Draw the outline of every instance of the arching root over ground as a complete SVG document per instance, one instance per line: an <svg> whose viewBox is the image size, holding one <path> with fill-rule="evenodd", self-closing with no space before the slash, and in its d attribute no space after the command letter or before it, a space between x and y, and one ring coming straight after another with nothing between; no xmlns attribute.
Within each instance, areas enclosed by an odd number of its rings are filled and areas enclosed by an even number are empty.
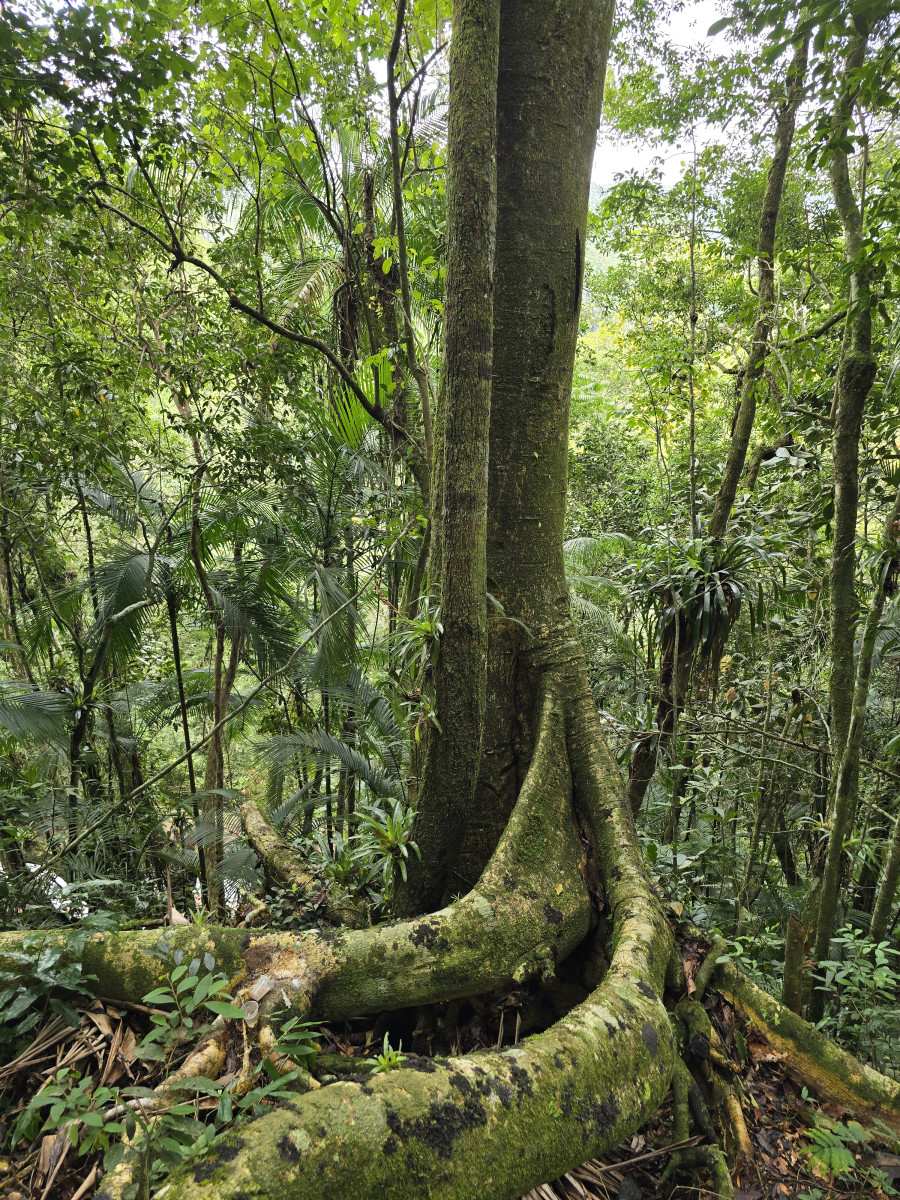
<svg viewBox="0 0 900 1200"><path fill-rule="evenodd" d="M877 1072L843 1050L818 1030L767 993L729 962L719 962L713 977L718 989L750 1023L758 1029L777 1053L782 1055L791 1074L821 1097L849 1108L863 1125L878 1120L900 1136L900 1083Z"/></svg>
<svg viewBox="0 0 900 1200"><path fill-rule="evenodd" d="M477 889L453 905L428 917L360 931L302 938L249 936L244 948L229 935L209 934L238 977L236 998L264 973L277 985L270 994L279 1005L282 986L294 1009L326 1019L477 994L511 981L548 974L588 933L592 910L581 872L587 867L581 834L586 834L601 865L609 862L604 886L613 926L611 965L594 993L549 1030L501 1052L442 1059L408 1059L401 1070L320 1087L228 1136L209 1161L169 1180L159 1196L407 1197L414 1193L452 1197L513 1197L615 1144L654 1111L668 1090L674 1051L669 1018L660 1000L673 940L643 873L633 828L619 791L607 801L606 777L615 766L602 758L590 703L563 704L550 692L543 701L535 754L512 819ZM128 1166L107 1178L100 1195L119 1196ZM582 822L574 816L571 764ZM177 940L196 944L198 934L179 930Z"/></svg>
<svg viewBox="0 0 900 1200"><path fill-rule="evenodd" d="M155 1194L168 1199L249 1200L254 1197L405 1200L414 1193L449 1200L509 1200L603 1153L635 1130L657 1109L672 1083L677 1051L663 992L677 961L671 932L648 881L617 769L606 752L585 679L543 695L535 751L511 821L478 886L458 902L429 916L368 929L300 936L214 928L180 928L170 932L171 945L191 955L212 951L240 1003L265 975L271 985L261 1004L262 1018L249 1032L268 1053L272 1040L266 1014L283 1008L324 1021L482 994L510 983L548 975L590 934L593 908L585 882L590 858L599 866L609 927L609 967L592 993L550 1028L502 1051L443 1058L408 1058L401 1069L318 1086L224 1137L206 1160L174 1174ZM818 1089L838 1077L846 1091L831 1093L900 1129L900 1088L846 1055L724 963L718 967L718 984L779 1049L795 1059ZM146 954L159 937L152 931L98 936L85 947L84 969L97 975L103 995L137 1000L161 978L159 961ZM180 1073L216 1075L228 1031L222 1022L194 1052ZM118 1200L133 1177L129 1157L101 1183L98 1198ZM21 943L21 934L0 934L0 955ZM668 981L676 990L683 981L674 973Z"/></svg>

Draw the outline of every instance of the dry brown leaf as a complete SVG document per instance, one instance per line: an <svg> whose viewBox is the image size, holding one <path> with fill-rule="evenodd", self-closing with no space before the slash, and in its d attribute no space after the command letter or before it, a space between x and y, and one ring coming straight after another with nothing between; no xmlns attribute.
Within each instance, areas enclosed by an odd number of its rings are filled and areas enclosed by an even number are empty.
<svg viewBox="0 0 900 1200"><path fill-rule="evenodd" d="M96 1012L93 1008L86 1011L84 1015L88 1018L104 1036L112 1038L113 1034L112 1026L106 1013L98 1003Z"/></svg>
<svg viewBox="0 0 900 1200"><path fill-rule="evenodd" d="M47 1134L41 1140L41 1145L37 1168L37 1172L42 1182L50 1173L53 1166L53 1149L57 1139L57 1134Z"/></svg>
<svg viewBox="0 0 900 1200"><path fill-rule="evenodd" d="M122 1061L129 1065L135 1061L135 1050L137 1043L135 1035L129 1027L125 1027L121 1043L118 1049L118 1054Z"/></svg>
<svg viewBox="0 0 900 1200"><path fill-rule="evenodd" d="M69 1129L67 1125L59 1131L55 1138L55 1143L50 1152L50 1171L39 1200L48 1200L61 1166L73 1144L69 1134ZM42 1141L41 1153L43 1157L44 1146Z"/></svg>
<svg viewBox="0 0 900 1200"><path fill-rule="evenodd" d="M835 1119L839 1119L845 1115L847 1109L835 1102L830 1102L826 1100L820 1103L820 1107L826 1114Z"/></svg>
<svg viewBox="0 0 900 1200"><path fill-rule="evenodd" d="M113 1081L113 1075L115 1071L115 1079L119 1077L124 1070L118 1058L118 1048L122 1040L124 1027L123 1023L119 1022L113 1036L100 1079L100 1086Z"/></svg>

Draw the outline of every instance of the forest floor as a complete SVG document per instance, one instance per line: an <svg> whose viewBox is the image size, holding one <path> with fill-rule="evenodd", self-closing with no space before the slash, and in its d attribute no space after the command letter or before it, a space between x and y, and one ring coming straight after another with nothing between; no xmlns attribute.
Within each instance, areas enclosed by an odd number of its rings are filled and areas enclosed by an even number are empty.
<svg viewBox="0 0 900 1200"><path fill-rule="evenodd" d="M752 1151L735 1169L735 1200L842 1200L846 1197L869 1197L874 1200L900 1195L900 1147L885 1128L885 1141L858 1125L847 1111L823 1097L812 1096L791 1078L787 1065L758 1032L746 1024L725 999L712 991L705 1002L718 1043L731 1065ZM59 1071L67 1068L81 1080L91 1077L96 1087L156 1086L165 1066L141 1060L134 1052L150 1027L151 1008L98 999L80 1009L77 1029L55 1016L38 1028L28 1049L0 1070L0 1145L32 1097L53 1085ZM669 1099L641 1130L604 1157L582 1165L563 1178L534 1189L522 1200L702 1200L713 1195L696 1176L665 1175L670 1160L672 1111ZM90 1145L83 1123L75 1146L68 1126L20 1139L14 1148L0 1152L0 1200L90 1200L101 1179L102 1146ZM402 1014L386 1014L379 1018L350 1020L338 1031L322 1027L316 1073L320 1079L355 1077L368 1069L363 1060L378 1050L386 1031L396 1047ZM452 1010L456 1033L451 1051L467 1053L516 1041L528 997L514 992L479 1007ZM237 1043L226 1063L222 1086L239 1071L240 1055ZM193 1101L197 1118L216 1107L216 1099L198 1094ZM693 962L691 938L681 943L689 987ZM703 1065L695 1062L695 1073L702 1081ZM419 1050L414 1037L406 1045ZM685 1145L703 1141L699 1135Z"/></svg>

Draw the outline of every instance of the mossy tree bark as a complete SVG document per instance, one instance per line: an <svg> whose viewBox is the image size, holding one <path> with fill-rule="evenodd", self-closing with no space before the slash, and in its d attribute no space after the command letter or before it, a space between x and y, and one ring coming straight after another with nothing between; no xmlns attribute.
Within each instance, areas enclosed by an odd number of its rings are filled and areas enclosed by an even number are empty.
<svg viewBox="0 0 900 1200"><path fill-rule="evenodd" d="M562 551L568 458L568 408L578 328L590 173L603 88L613 5L577 1L560 13L533 0L503 0L497 92L497 214L487 535L487 588L505 616L491 620L486 728L491 740L482 757L474 812L465 830L454 890L465 890L476 881L511 810L531 754L534 705L543 673L568 663L577 642L570 615Z"/></svg>
<svg viewBox="0 0 900 1200"><path fill-rule="evenodd" d="M488 454L491 396L494 245L496 218L496 119L500 0L455 0L450 58L450 106L447 183L447 264L443 360L434 479L432 578L440 598L443 633L434 672L437 725L430 732L413 834L422 857L409 862L407 881L398 880L398 906L409 913L437 908L449 891L460 891L455 883L460 833L473 806L484 721L487 646L485 537L488 493Z"/></svg>
<svg viewBox="0 0 900 1200"><path fill-rule="evenodd" d="M857 526L859 514L859 447L866 401L878 369L872 346L872 303L864 240L864 215L854 195L845 143L851 125L860 72L866 62L867 40L862 34L851 38L833 122L834 145L830 166L833 197L843 226L846 258L850 272L850 304L844 349L838 371L833 429L834 527L830 582L829 632L831 748L836 766L832 777L829 842L817 902L810 906L815 912L815 956L827 959L838 904L844 840L852 826L856 805L860 753L874 640L885 599L884 580L878 582L858 665L854 655L858 604L855 588ZM812 989L809 1012L813 1021L822 1017L824 993L821 987ZM886 534L889 546L896 543L891 517Z"/></svg>
<svg viewBox="0 0 900 1200"><path fill-rule="evenodd" d="M863 630L856 666L849 727L835 777L831 828L821 886L816 928L815 957L827 959L839 897L844 843L852 828L856 810L857 786L875 645L886 602L896 592L900 550L897 537L900 530L900 491L898 491L884 527L881 555L875 566L875 587ZM813 1000L811 1013L821 1015L821 1001Z"/></svg>
<svg viewBox="0 0 900 1200"><path fill-rule="evenodd" d="M593 994L549 1030L503 1051L449 1059L409 1059L402 1071L329 1085L288 1104L218 1144L216 1156L170 1178L159 1196L262 1200L276 1191L284 1198L408 1197L412 1185L433 1197L508 1200L613 1145L652 1113L668 1089L674 1054L669 1018L660 1000L672 947L671 934L647 883L623 789L604 747L582 663L574 652L554 675L565 702L551 686L544 691L534 758L510 826L476 892L441 913L368 931L327 936L251 935L232 930L174 930L172 942L191 954L211 950L230 973L238 1001L263 973L275 984L271 997L285 988L298 1011L326 1019L478 991L509 978L522 979L546 969L584 936L588 916L579 869L580 840L572 819L572 788L601 863L613 864L604 879L615 947L610 968ZM137 945L154 934L126 941L123 934L91 941L87 961L109 989L130 955L131 967L121 973L129 989L151 986L157 962L140 954ZM122 1176L114 1172L99 1195L118 1198Z"/></svg>
<svg viewBox="0 0 900 1200"><path fill-rule="evenodd" d="M227 1200L269 1197L404 1200L414 1191L444 1200L508 1200L616 1144L654 1112L670 1085L675 1055L671 1024L661 998L673 948L671 933L647 879L622 780L604 741L569 608L562 553L569 397L577 334L588 190L612 19L612 0L547 5L543 0L501 0L496 81L497 200L488 502L480 533L474 507L461 530L452 528L451 487L468 488L464 502L477 500L481 426L490 346L479 342L469 363L459 345L463 403L453 422L447 359L442 457L447 470L460 455L459 479L442 481L441 567L472 552L461 594L462 611L490 590L506 615L491 622L485 754L448 731L447 743L478 762L477 784L453 799L465 816L455 867L439 867L443 890L466 892L460 901L429 914L368 929L295 936L208 927L172 930L172 943L191 955L211 950L241 1003L266 975L270 989L260 1002L259 1049L271 1010L285 1002L300 1015L329 1020L468 996L552 973L597 925L594 900L601 897L610 928L607 970L587 998L549 1029L502 1051L448 1059L409 1059L402 1070L321 1086L226 1137L207 1159L174 1173L156 1195ZM152 987L162 964L141 952L156 942L157 933L101 935L89 941L84 963L111 997L138 998ZM246 811L247 828L275 862L281 854L256 810ZM104 1182L98 1200L122 1195L124 1175L116 1170ZM457 13L489 17L488 0L458 0ZM16 942L0 934L0 959ZM467 105L469 92L456 89L453 103ZM469 679L484 668L469 656ZM230 1036L226 1022L211 1041ZM486 623L476 611L476 638ZM453 637L471 636L465 623Z"/></svg>
<svg viewBox="0 0 900 1200"><path fill-rule="evenodd" d="M492 811L479 813L465 791L454 803L473 817L463 825L455 873L447 870L443 889L467 892L460 901L428 916L367 930L294 938L249 935L245 944L216 933L233 959L237 997L262 971L279 982L296 1010L329 1018L475 994L500 984L546 974L584 938L594 920L586 880L596 863L612 927L610 968L589 999L546 1032L502 1053L423 1063L367 1081L332 1084L247 1128L211 1162L171 1179L165 1195L268 1196L276 1187L283 1196L408 1196L411 1181L434 1197L511 1197L610 1146L654 1109L668 1088L674 1051L668 1019L660 999L672 945L669 930L649 887L618 770L603 741L569 608L562 553L569 397L576 341L589 181L613 6L578 0L559 9L534 0L502 0L496 89L498 208L492 336L493 350L486 589L476 561L486 547L475 516L458 530L449 497L438 512L441 579L447 582L454 554L471 554L460 607L490 589L506 614L491 629L489 737L475 797L493 800ZM468 485L470 499L478 481L477 421L483 419L485 345L467 362L470 413L454 412L448 386L438 452L446 468L440 494ZM456 751L478 761L477 747L448 735Z"/></svg>
<svg viewBox="0 0 900 1200"><path fill-rule="evenodd" d="M717 963L714 977L720 990L751 1023L762 1032L776 1052L783 1055L789 1071L818 1095L850 1108L859 1119L869 1125L874 1119L900 1134L900 1084L861 1063L830 1040L817 1029L760 988L728 961Z"/></svg>
<svg viewBox="0 0 900 1200"><path fill-rule="evenodd" d="M875 377L877 365L872 350L871 296L864 249L864 219L852 186L847 151L843 148L853 116L853 106L859 73L865 62L867 45L865 36L855 35L850 44L834 120L834 142L830 167L833 197L844 229L845 257L850 268L850 305L844 350L838 370L833 431L834 497L835 506L832 561L830 575L830 704L832 752L838 759L843 751L851 721L854 679L854 644L857 604L854 585L859 493L859 444L865 403Z"/></svg>

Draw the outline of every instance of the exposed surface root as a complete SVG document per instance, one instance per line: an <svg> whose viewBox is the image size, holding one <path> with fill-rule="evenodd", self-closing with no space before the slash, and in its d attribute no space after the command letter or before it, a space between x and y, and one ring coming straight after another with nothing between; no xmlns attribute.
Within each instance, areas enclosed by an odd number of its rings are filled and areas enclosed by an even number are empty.
<svg viewBox="0 0 900 1200"><path fill-rule="evenodd" d="M734 1191L728 1167L721 1149L717 1144L712 1143L678 1150L673 1153L663 1177L675 1176L679 1172L704 1172L712 1175L717 1200L733 1200ZM690 1115L693 1108L691 1101L697 1089L688 1067L680 1057L676 1056L673 1065L672 1087L673 1099L673 1138L676 1143L687 1142L690 1132ZM706 1136L710 1134L708 1114L703 1109L705 1120L697 1123L706 1127L699 1130Z"/></svg>
<svg viewBox="0 0 900 1200"><path fill-rule="evenodd" d="M717 964L715 977L720 991L751 1024L761 1031L776 1052L782 1056L790 1073L821 1096L853 1110L858 1120L865 1124L878 1119L900 1135L900 1084L863 1064L759 987L728 961Z"/></svg>
<svg viewBox="0 0 900 1200"><path fill-rule="evenodd" d="M261 1118L225 1140L214 1159L173 1180L157 1194L168 1198L217 1196L223 1200L277 1195L285 1200L378 1197L406 1200L413 1194L476 1200L515 1197L540 1178L551 1178L617 1142L653 1112L666 1093L672 1062L671 1042L663 1036L667 1020L658 1000L613 983L601 985L593 997L550 1030L508 1050L453 1059L409 1060L404 1068L360 1082L336 1082Z"/></svg>
<svg viewBox="0 0 900 1200"><path fill-rule="evenodd" d="M590 903L581 874L584 853L572 814L571 789L561 714L549 703L543 714L535 755L511 820L477 888L451 906L424 917L370 928L299 935L212 927L183 927L165 931L167 941L190 957L212 953L238 997L265 974L273 984L267 1006L287 1006L311 1018L333 1019L481 994L511 983L549 974L587 936L591 918ZM162 930L99 934L87 940L82 958L85 970L98 976L100 992L116 999L138 1000L162 980L165 966L146 952L155 947ZM24 933L0 934L0 968L4 951L20 950Z"/></svg>
<svg viewBox="0 0 900 1200"><path fill-rule="evenodd" d="M727 1163L721 1150L717 1145L699 1145L694 1147L677 1151L673 1155L668 1169L673 1174L677 1171L688 1171L711 1175L713 1183L713 1196L718 1200L734 1200L734 1189Z"/></svg>
<svg viewBox="0 0 900 1200"><path fill-rule="evenodd" d="M550 1029L508 1050L447 1059L410 1059L400 1070L330 1084L249 1124L219 1143L212 1159L175 1175L156 1195L172 1200L194 1196L233 1200L278 1196L282 1200L406 1199L418 1193L448 1200L511 1200L540 1180L552 1179L614 1145L655 1111L667 1092L675 1058L669 1018L660 1000L672 939L644 874L631 820L614 766L603 755L586 680L564 715L556 701L544 700L535 756L504 838L477 889L451 908L416 921L317 940L334 957L308 988L305 1011L338 1015L392 1008L485 990L492 982L546 971L587 932L587 893L578 871L582 847L572 815L569 762L576 780L578 811L588 820L599 859L606 867L604 882L613 928L611 965L595 992Z"/></svg>

